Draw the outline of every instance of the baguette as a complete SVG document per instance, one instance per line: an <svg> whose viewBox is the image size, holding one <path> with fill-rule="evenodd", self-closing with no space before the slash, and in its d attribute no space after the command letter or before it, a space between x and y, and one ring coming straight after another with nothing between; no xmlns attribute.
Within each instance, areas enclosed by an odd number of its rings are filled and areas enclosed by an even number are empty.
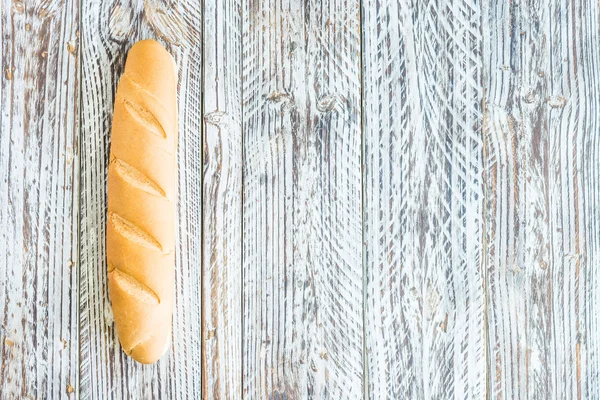
<svg viewBox="0 0 600 400"><path fill-rule="evenodd" d="M124 352L140 363L154 363L168 350L171 335L175 256L175 209L177 193L177 163L176 158L177 138L176 72L173 58L157 41L145 40L136 43L129 52L124 73L120 80L115 99L108 176L108 211L106 241L109 291L118 337Z"/></svg>

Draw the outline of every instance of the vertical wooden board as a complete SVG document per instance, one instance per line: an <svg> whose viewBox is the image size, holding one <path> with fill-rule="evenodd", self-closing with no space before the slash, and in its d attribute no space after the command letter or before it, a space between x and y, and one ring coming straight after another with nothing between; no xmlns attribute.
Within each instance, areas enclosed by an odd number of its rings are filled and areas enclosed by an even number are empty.
<svg viewBox="0 0 600 400"><path fill-rule="evenodd" d="M482 259L482 142L481 135L482 113L481 15L479 2L466 0L433 2L419 1L382 2L367 0L363 3L364 127L364 204L366 283L366 334L368 397L373 399L424 398L457 398L484 399L486 394L485 315L485 297Z"/></svg>
<svg viewBox="0 0 600 400"><path fill-rule="evenodd" d="M590 399L600 398L600 323L600 269L600 195L600 69L600 12L598 3L593 4L590 2L578 9L573 15L577 15L577 24L579 31L577 41L579 45L576 50L578 59L573 60L573 64L577 63L580 81L577 86L580 109L578 121L582 133L578 135L577 152L577 167L578 175L577 200L581 206L581 213L578 217L579 233L582 237L581 245L578 310L581 314L583 334L577 338L576 355L580 368L577 372L577 378L581 383L581 398Z"/></svg>
<svg viewBox="0 0 600 400"><path fill-rule="evenodd" d="M580 309L583 314L584 333L581 337L580 354L580 370L577 377L581 380L581 397L588 399L600 398L600 326L600 271L598 267L600 263L600 119L599 115L600 103L600 72L597 67L600 63L600 36L594 36L594 32L598 32L600 13L592 7L592 11L585 15L580 11L581 20L585 30L584 42L580 49L586 61L585 84L580 85L580 96L586 100L583 108L586 120L584 132L580 137L580 152L579 160L581 187L579 197L582 207L582 214L579 221L583 238L581 262L582 266L580 284Z"/></svg>
<svg viewBox="0 0 600 400"><path fill-rule="evenodd" d="M589 142L599 136L600 74L599 64L600 44L599 3L594 1L571 2L563 0L553 2L550 6L551 23L548 36L550 60L549 71L543 73L549 77L548 105L549 109L548 133L550 138L549 157L549 198L551 206L550 225L551 234L550 253L552 261L548 266L552 277L551 297L553 334L552 347L546 349L552 373L552 398L597 398L600 394L598 374L587 374L587 364L596 360L587 349L597 349L600 342L598 330L586 330L586 317L596 318L600 307L588 294L598 292L598 286L590 285L598 271L597 254L589 254L587 232L592 240L600 236L600 231L587 230L589 225L600 221L592 219L599 203L586 201L583 196L598 192L597 182L582 179L588 174L597 172L598 159L587 160L586 148L598 149L597 138L595 147ZM592 280L588 281L584 276L591 273ZM587 161L596 161L590 165Z"/></svg>
<svg viewBox="0 0 600 400"><path fill-rule="evenodd" d="M217 1L209 0L204 2L203 27L205 33L203 39L203 112L204 118L203 231L202 281L203 293L203 394L205 399L240 399L242 395L242 172L242 89L241 71L242 65L241 43L242 25L240 0Z"/></svg>
<svg viewBox="0 0 600 400"><path fill-rule="evenodd" d="M80 398L159 398L201 398L201 187L201 76L201 8L196 0L176 3L152 1L139 2L99 1L86 0L82 4L82 75L81 218L80 359ZM107 286L105 253L106 181L113 104L116 87L124 66L127 52L134 42L148 38L160 39L175 58L179 71L178 95L179 107L179 144L178 151L179 173L178 238L172 344L168 355L154 365L144 366L127 357L120 348L114 327Z"/></svg>
<svg viewBox="0 0 600 400"><path fill-rule="evenodd" d="M363 295L361 202L360 11L358 1L262 1L246 0L243 9L243 70L244 204L243 272L244 284L243 389L245 398L361 398L363 393L363 330L362 299Z"/></svg>
<svg viewBox="0 0 600 400"><path fill-rule="evenodd" d="M77 254L78 188L77 137L78 87L77 32L79 7L77 2L48 1L41 3L3 0L0 4L1 20L0 137L0 399L68 398L77 387L78 359L78 265Z"/></svg>
<svg viewBox="0 0 600 400"><path fill-rule="evenodd" d="M530 398L539 399L598 398L598 350L600 342L597 329L598 201L598 107L600 102L598 20L598 3L594 1L574 2L555 0L484 4L485 81L484 172L486 200L485 230L488 300L489 398Z"/></svg>
<svg viewBox="0 0 600 400"><path fill-rule="evenodd" d="M547 8L537 2L528 3L497 4L495 8L484 7L484 14L489 23L484 25L485 44L484 63L487 67L484 85L486 89L484 134L486 213L486 242L485 263L487 267L488 308L489 392L491 398L528 398L528 387L537 388L541 379L538 373L529 373L528 369L539 370L547 360L540 357L546 345L536 336L546 324L543 320L547 316L545 280L548 260L547 229L548 199L545 193L547 152L547 107L545 103L546 83L541 74L547 53L544 44L544 25L548 17ZM536 322L538 327L532 337L529 330ZM535 366L530 365L530 354L535 355ZM548 396L545 389L540 395ZM537 142L533 149L534 136Z"/></svg>

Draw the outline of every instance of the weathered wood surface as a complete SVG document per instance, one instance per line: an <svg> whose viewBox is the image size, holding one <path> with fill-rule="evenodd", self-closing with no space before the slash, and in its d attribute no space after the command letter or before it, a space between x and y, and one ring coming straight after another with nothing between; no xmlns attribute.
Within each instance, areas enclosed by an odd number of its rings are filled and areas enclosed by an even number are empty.
<svg viewBox="0 0 600 400"><path fill-rule="evenodd" d="M600 113L600 5L594 0L519 0L514 2L330 0L125 1L1 1L0 154L0 398L83 398L264 399L343 398L600 399ZM141 366L125 356L118 345L108 301L104 242L107 165L113 100L128 48L142 38L158 38L173 54L179 67L179 197L176 299L171 352L155 366Z"/></svg>
<svg viewBox="0 0 600 400"><path fill-rule="evenodd" d="M361 207L360 10L358 1L256 1L244 1L243 39L244 221L243 253L244 303L243 389L245 398L360 398L363 393L363 295Z"/></svg>
<svg viewBox="0 0 600 400"><path fill-rule="evenodd" d="M599 13L597 1L572 2L555 0L484 3L484 84L486 88L484 137L485 191L486 203L485 230L488 301L487 308L489 397L494 398L572 399L600 397L599 372L598 281L600 226L599 181L600 124Z"/></svg>
<svg viewBox="0 0 600 400"><path fill-rule="evenodd" d="M78 4L49 1L41 3L2 0L0 31L2 35L0 113L0 399L65 398L78 385L78 262L77 258L78 190L78 77L77 36Z"/></svg>
<svg viewBox="0 0 600 400"><path fill-rule="evenodd" d="M482 246L482 142L480 132L482 113L480 9L476 1L444 1L437 3L422 1L379 2L374 0L364 2L364 129L365 153L364 216L366 276L366 344L368 369L369 397L374 399L425 398L484 398L486 390L483 266L481 258Z"/></svg>
<svg viewBox="0 0 600 400"><path fill-rule="evenodd" d="M189 1L173 4L156 1L130 2L84 1L82 5L81 94L81 218L80 355L80 398L85 399L132 398L148 399L152 398L199 399L201 391L201 206L202 139L201 76L201 7L195 2ZM112 109L116 87L124 67L127 51L134 42L145 38L154 38L161 41L173 55L179 68L178 98L179 102L179 159L178 245L176 252L176 281L172 344L168 357L153 366L144 366L127 357L121 350L114 328L108 295L105 258L106 180Z"/></svg>
<svg viewBox="0 0 600 400"><path fill-rule="evenodd" d="M203 14L203 78L204 169L203 178L203 236L202 247L203 345L203 395L205 399L240 399L242 395L242 156L242 48L241 43L242 25L240 0L219 1L215 0L205 0Z"/></svg>

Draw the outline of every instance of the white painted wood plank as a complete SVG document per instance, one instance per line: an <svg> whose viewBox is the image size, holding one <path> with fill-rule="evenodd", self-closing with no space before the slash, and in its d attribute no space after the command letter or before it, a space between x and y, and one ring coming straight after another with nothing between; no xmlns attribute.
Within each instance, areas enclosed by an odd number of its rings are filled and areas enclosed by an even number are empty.
<svg viewBox="0 0 600 400"><path fill-rule="evenodd" d="M572 57L568 65L573 72L569 85L573 87L572 96L577 100L572 107L578 111L576 149L573 153L575 168L570 170L577 173L576 199L581 211L576 216L576 225L580 236L579 279L579 294L576 302L580 327L582 334L575 337L576 358L579 362L580 369L575 372L581 388L577 393L581 398L588 399L600 398L600 319L600 147L600 56L600 4L591 1L585 3L573 13L576 17L570 26L577 26L576 35L570 40L578 44L574 50L569 46Z"/></svg>
<svg viewBox="0 0 600 400"><path fill-rule="evenodd" d="M193 0L173 4L155 1L136 2L90 1L82 3L82 76L81 239L81 343L80 394L83 399L136 398L156 398L197 399L201 397L201 230L201 125L201 5ZM142 366L126 356L120 348L114 329L107 287L105 253L106 179L111 120L115 90L125 62L127 51L134 42L147 38L154 38L162 41L174 56L179 69L178 97L179 101L179 181L178 230L179 244L177 250L175 305L172 345L168 355L153 366Z"/></svg>
<svg viewBox="0 0 600 400"><path fill-rule="evenodd" d="M598 109L600 101L598 21L598 3L594 1L572 2L555 0L484 4L484 34L486 46L484 53L486 100L484 135L485 139L486 243L486 264L488 269L489 393L491 398L524 398L541 399L598 398L598 352L600 341L598 334L598 225L599 123Z"/></svg>
<svg viewBox="0 0 600 400"><path fill-rule="evenodd" d="M242 105L241 0L231 0L225 1L205 0L203 14L203 64L204 161L203 188L203 304L203 393L205 399L241 399L242 394Z"/></svg>
<svg viewBox="0 0 600 400"><path fill-rule="evenodd" d="M482 115L480 6L477 1L418 1L382 2L366 0L363 5L364 122L365 158L364 207L367 284L366 303L366 339L368 371L368 397L373 399L448 398L484 399L486 394L485 311L482 258L482 148L481 131Z"/></svg>
<svg viewBox="0 0 600 400"><path fill-rule="evenodd" d="M78 254L77 235L78 211L77 117L78 97L77 37L78 2L49 1L38 4L4 0L0 4L0 35L2 40L0 90L0 399L68 398L77 389L78 357Z"/></svg>
<svg viewBox="0 0 600 400"><path fill-rule="evenodd" d="M244 318L243 389L245 398L361 398L363 394L363 331L362 300L363 296L361 198L360 58L359 5L357 1L253 1L244 1L243 18L243 61L244 199Z"/></svg>

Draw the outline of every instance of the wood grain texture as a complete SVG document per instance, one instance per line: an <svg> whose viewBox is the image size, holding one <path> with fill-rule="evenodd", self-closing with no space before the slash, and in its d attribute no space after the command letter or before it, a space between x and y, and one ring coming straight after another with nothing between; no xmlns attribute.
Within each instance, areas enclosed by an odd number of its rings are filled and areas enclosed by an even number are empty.
<svg viewBox="0 0 600 400"><path fill-rule="evenodd" d="M242 141L242 62L241 43L242 25L240 0L225 1L205 0L203 15L203 96L204 136L203 213L202 269L203 307L203 394L205 399L240 399L242 395Z"/></svg>
<svg viewBox="0 0 600 400"><path fill-rule="evenodd" d="M77 137L78 83L77 32L78 4L74 2L47 1L43 3L1 1L1 30L2 41L0 116L0 399L68 398L68 387L77 387L78 357L78 275L77 252L78 190Z"/></svg>
<svg viewBox="0 0 600 400"><path fill-rule="evenodd" d="M0 0L0 398L321 399L397 398L600 399L600 68L600 3L594 0L527 0L484 2L476 0L329 0L41 1ZM179 68L179 184L176 292L171 351L157 365L143 366L126 357L118 344L108 296L105 248L107 163L114 96L130 46L144 37L159 39L175 57Z"/></svg>
<svg viewBox="0 0 600 400"><path fill-rule="evenodd" d="M244 397L249 399L278 398L361 398L363 393L363 360L361 215L360 44L358 1L273 1L244 1L243 18L244 242L243 246L244 308L244 338L243 373Z"/></svg>
<svg viewBox="0 0 600 400"><path fill-rule="evenodd" d="M598 348L599 344L597 303L598 229L598 174L600 81L599 76L598 3L594 1L572 2L555 0L484 4L485 66L485 182L486 204L485 229L488 301L489 394L491 398L571 399L598 398Z"/></svg>
<svg viewBox="0 0 600 400"><path fill-rule="evenodd" d="M84 399L135 398L156 398L197 399L201 397L201 194L201 5L194 1L173 3L148 0L144 2L86 1L82 2L82 36L81 215L80 360L80 397ZM179 145L178 150L179 170L178 243L176 251L175 306L172 343L169 354L155 365L144 366L127 357L122 351L117 339L108 296L105 249L106 201L106 180L112 111L116 87L124 67L127 51L135 41L152 37L163 42L174 57L179 69L178 97L179 107Z"/></svg>
<svg viewBox="0 0 600 400"><path fill-rule="evenodd" d="M581 237L580 248L580 263L579 290L576 306L582 335L575 337L575 359L579 361L580 370L576 370L576 378L580 382L576 389L577 394L580 398L591 399L600 398L600 289L600 211L600 110L600 39L600 4L588 1L576 10L571 10L571 26L576 26L576 36L572 39L578 44L572 55L569 69L574 72L569 84L572 95L577 101L572 104L577 123L576 128L577 133L576 151L573 151L571 162L575 162L575 168L571 167L578 180L576 202L581 205L581 214L577 214L576 223Z"/></svg>
<svg viewBox="0 0 600 400"><path fill-rule="evenodd" d="M482 156L481 124L482 116L480 6L477 1L418 1L382 2L366 0L363 5L364 120L365 156L364 209L367 283L366 310L366 345L368 368L368 397L374 399L423 398L458 398L481 399L486 395L485 320L482 253Z"/></svg>

